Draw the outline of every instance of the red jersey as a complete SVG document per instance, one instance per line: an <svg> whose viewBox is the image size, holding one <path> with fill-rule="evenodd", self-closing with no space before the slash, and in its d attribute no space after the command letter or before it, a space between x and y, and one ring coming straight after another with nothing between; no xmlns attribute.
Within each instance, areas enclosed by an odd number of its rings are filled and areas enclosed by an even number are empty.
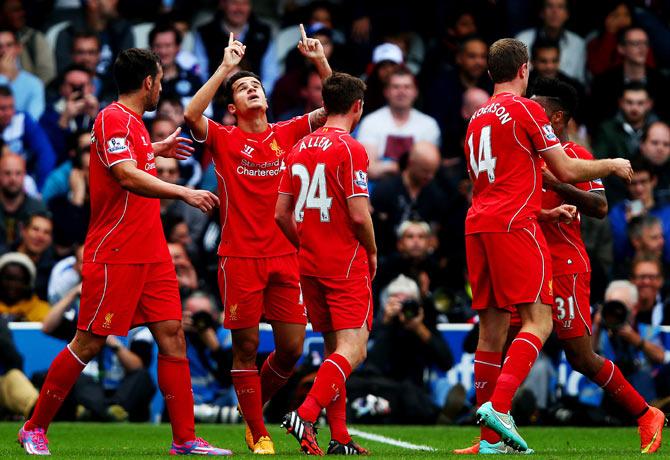
<svg viewBox="0 0 670 460"><path fill-rule="evenodd" d="M140 116L118 102L114 102L99 113L94 124L91 140L90 173L90 197L91 213L89 227L85 243L84 261L114 264L133 264L162 262L171 260L164 235L160 215L160 203L158 199L143 197L125 190L114 178L110 170L112 166L124 161L134 161L137 168L155 176L157 176L153 150L149 134Z"/></svg>
<svg viewBox="0 0 670 460"><path fill-rule="evenodd" d="M580 216L578 213L576 218L569 224L554 222L539 222L551 253L554 276L590 272L590 262L581 236L580 221ZM542 209L552 209L567 202L556 192L543 189L542 198ZM583 147L572 142L568 142L563 145L566 154L574 158L592 160L593 156ZM598 179L573 185L578 188L585 191L597 191L604 190L602 181Z"/></svg>
<svg viewBox="0 0 670 460"><path fill-rule="evenodd" d="M208 129L205 145L211 152L216 170L220 200L220 223L222 228L221 241L218 250L218 256L245 257L257 258L278 256L295 253L295 248L284 235L274 221L274 214L281 171L286 154L294 144L311 131L307 114L287 121L269 125L264 133L247 133L235 126L223 126L208 119Z"/></svg>
<svg viewBox="0 0 670 460"><path fill-rule="evenodd" d="M299 258L301 275L328 278L345 278L368 275L367 254L355 235L349 213L347 199L357 196L368 196L367 172L368 166L368 156L363 146L342 129L324 127L307 136L295 146L287 157L285 170L282 176L279 193L294 195L295 201L295 214L300 240Z"/></svg>
<svg viewBox="0 0 670 460"><path fill-rule="evenodd" d="M506 232L527 226L530 221L535 220L541 209L541 153L561 144L553 131L545 113L539 104L528 99L508 93L501 93L490 98L470 119L464 148L469 175L474 184L472 204L466 217L466 234L489 232Z"/></svg>

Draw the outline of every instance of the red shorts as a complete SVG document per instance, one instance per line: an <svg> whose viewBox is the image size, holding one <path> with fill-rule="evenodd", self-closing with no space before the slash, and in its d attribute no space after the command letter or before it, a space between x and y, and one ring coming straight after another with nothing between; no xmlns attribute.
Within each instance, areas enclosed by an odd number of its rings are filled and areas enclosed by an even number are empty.
<svg viewBox="0 0 670 460"><path fill-rule="evenodd" d="M258 326L263 316L265 320L301 324L306 324L307 317L300 286L298 259L296 253L282 256L259 258L220 257L219 263L218 280L219 288L224 308L224 327L231 329L240 329Z"/></svg>
<svg viewBox="0 0 670 460"><path fill-rule="evenodd" d="M580 337L591 334L590 289L590 273L558 275L553 278L553 285L555 298L552 307L552 316L556 332L559 339L564 340ZM510 321L510 327L521 327L521 319L517 312L513 312Z"/></svg>
<svg viewBox="0 0 670 460"><path fill-rule="evenodd" d="M174 265L170 260L165 262L146 264L111 264L84 262L82 268L82 290L77 329L86 330L98 335L114 335L125 336L131 327L167 320L181 320L182 314L181 303Z"/></svg>
<svg viewBox="0 0 670 460"><path fill-rule="evenodd" d="M330 332L348 329L359 329L366 326L369 332L372 327L372 318L373 314L371 289L369 277L351 278L322 278L307 276L301 276L301 282L309 319L312 324L313 330L317 332Z"/></svg>
<svg viewBox="0 0 670 460"><path fill-rule="evenodd" d="M562 340L591 335L590 287L590 273L586 273L559 275L554 277L554 291L555 301L553 307L553 315L554 327L557 333L558 338Z"/></svg>
<svg viewBox="0 0 670 460"><path fill-rule="evenodd" d="M473 300L473 309L480 310L494 307L514 311L516 305L540 302L549 306L553 303L551 259L544 236L536 224L531 224L529 227L507 233L483 233L466 235L466 255Z"/></svg>

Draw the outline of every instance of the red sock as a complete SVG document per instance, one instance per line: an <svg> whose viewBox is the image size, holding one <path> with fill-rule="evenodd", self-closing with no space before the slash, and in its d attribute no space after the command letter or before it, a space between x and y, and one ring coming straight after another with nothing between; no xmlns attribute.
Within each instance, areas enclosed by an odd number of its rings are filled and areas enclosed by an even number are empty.
<svg viewBox="0 0 670 460"><path fill-rule="evenodd" d="M593 377L593 381L600 386L620 405L631 415L637 418L641 416L648 406L644 399L630 384L624 377L620 370L612 361L606 359L599 372Z"/></svg>
<svg viewBox="0 0 670 460"><path fill-rule="evenodd" d="M315 422L323 408L327 407L340 392L352 370L351 366L343 356L336 353L333 353L323 362L318 372L313 385L305 400L298 410L298 413L300 417L310 422Z"/></svg>
<svg viewBox="0 0 670 460"><path fill-rule="evenodd" d="M293 368L288 369L288 370L281 367L275 358L275 352L273 351L264 362L260 373L260 377L262 398L262 404L264 404L272 398L280 388L284 386L293 373Z"/></svg>
<svg viewBox="0 0 670 460"><path fill-rule="evenodd" d="M245 421L251 431L254 441L256 443L261 436L269 436L263 420L260 377L257 369L246 369L242 370L232 369L231 374L233 383L237 395L240 408Z"/></svg>
<svg viewBox="0 0 670 460"><path fill-rule="evenodd" d="M164 397L172 428L173 442L180 445L195 439L194 414L194 402L190 374L189 363L186 358L180 358L158 354L158 385Z"/></svg>
<svg viewBox="0 0 670 460"><path fill-rule="evenodd" d="M476 400L478 407L489 401L494 391L497 379L501 371L502 352L490 352L477 350L475 353L474 362L475 384ZM482 424L480 428L480 439L488 442L492 444L499 442L501 438L496 432Z"/></svg>
<svg viewBox="0 0 670 460"><path fill-rule="evenodd" d="M352 440L346 425L346 385L342 385L340 388L339 395L336 395L335 399L326 407L326 415L331 434L331 439L343 444L347 444Z"/></svg>
<svg viewBox="0 0 670 460"><path fill-rule="evenodd" d="M509 349L502 368L501 373L497 380L495 388L490 400L493 406L496 411L505 413L510 411L513 398L516 392L527 376L531 368L538 356L543 344L541 340L536 336L527 332L520 332L513 341Z"/></svg>
<svg viewBox="0 0 670 460"><path fill-rule="evenodd" d="M25 430L33 430L38 427L42 428L46 431L50 423L53 419L81 373L85 365L71 350L68 344L57 356L52 363L50 367L45 381L41 389L32 417L25 423Z"/></svg>

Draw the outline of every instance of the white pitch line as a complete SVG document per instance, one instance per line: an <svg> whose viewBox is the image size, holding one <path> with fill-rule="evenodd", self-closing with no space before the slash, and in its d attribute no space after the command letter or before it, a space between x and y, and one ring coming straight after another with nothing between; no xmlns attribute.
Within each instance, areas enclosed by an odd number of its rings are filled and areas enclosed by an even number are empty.
<svg viewBox="0 0 670 460"><path fill-rule="evenodd" d="M384 436L359 430L357 429L349 428L349 433L360 437L369 440L394 446L412 450L427 451L436 451L438 450L430 446L424 445L418 445Z"/></svg>

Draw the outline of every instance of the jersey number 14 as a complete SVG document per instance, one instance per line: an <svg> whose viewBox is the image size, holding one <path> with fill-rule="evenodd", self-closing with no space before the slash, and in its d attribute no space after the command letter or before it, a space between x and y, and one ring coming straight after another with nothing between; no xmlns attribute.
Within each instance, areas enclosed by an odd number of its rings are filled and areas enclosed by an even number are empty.
<svg viewBox="0 0 670 460"><path fill-rule="evenodd" d="M301 164L294 164L291 169L292 176L298 176L301 182L300 190L295 207L294 214L296 222L302 222L304 218L304 208L311 209L319 209L320 219L321 222L330 222L330 209L332 201L332 197L327 196L325 169L325 163L318 163L314 169L314 173L311 177L307 168Z"/></svg>
<svg viewBox="0 0 670 460"><path fill-rule="evenodd" d="M493 183L495 180L495 174L496 158L492 156L491 139L491 125L486 125L481 129L478 148L478 159L475 157L473 141L474 133L470 134L468 141L467 140L470 153L469 161L471 169L476 179L482 171L487 171L489 183Z"/></svg>

